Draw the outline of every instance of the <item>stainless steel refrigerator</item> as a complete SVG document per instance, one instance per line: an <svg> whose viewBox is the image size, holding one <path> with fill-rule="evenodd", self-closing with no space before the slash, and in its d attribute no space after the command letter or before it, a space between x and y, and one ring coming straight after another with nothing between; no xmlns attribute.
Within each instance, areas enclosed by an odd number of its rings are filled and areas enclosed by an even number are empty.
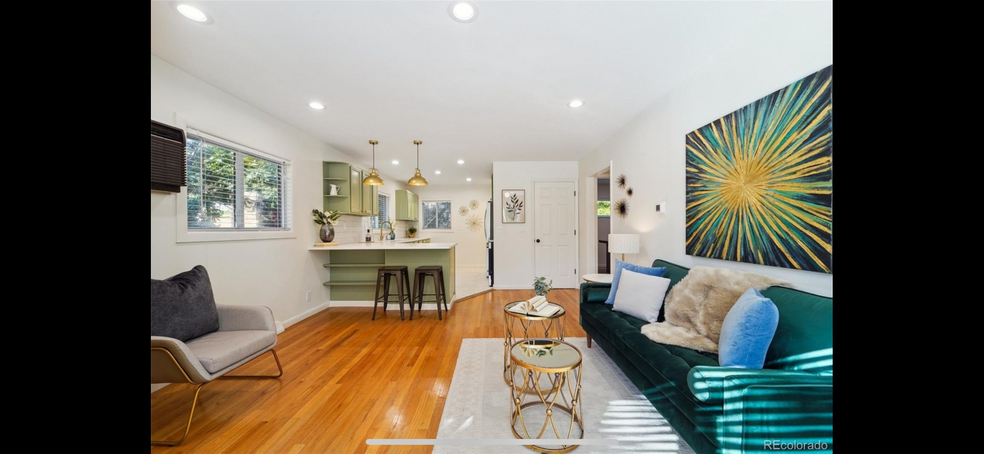
<svg viewBox="0 0 984 454"><path fill-rule="evenodd" d="M493 238L493 228L494 220L492 216L492 207L493 203L490 199L486 205L484 222L487 254L487 276L490 288L492 287L494 282L493 277L494 272L493 259L494 259L493 248L494 241Z"/></svg>

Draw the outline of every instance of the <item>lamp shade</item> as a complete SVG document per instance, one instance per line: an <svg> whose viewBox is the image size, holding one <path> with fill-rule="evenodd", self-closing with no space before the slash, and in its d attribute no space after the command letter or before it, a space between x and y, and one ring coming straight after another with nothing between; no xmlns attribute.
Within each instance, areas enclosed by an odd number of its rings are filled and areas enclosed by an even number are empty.
<svg viewBox="0 0 984 454"><path fill-rule="evenodd" d="M609 252L627 254L635 254L639 252L640 243L639 242L639 234L609 234L608 241Z"/></svg>

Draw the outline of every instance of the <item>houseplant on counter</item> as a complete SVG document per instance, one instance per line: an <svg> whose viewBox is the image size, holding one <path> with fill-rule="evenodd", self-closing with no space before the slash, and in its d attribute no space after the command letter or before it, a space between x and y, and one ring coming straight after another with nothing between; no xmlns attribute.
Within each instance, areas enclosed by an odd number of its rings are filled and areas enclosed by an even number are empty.
<svg viewBox="0 0 984 454"><path fill-rule="evenodd" d="M333 227L337 222L340 216L339 211L334 210L330 210L323 212L314 208L312 211L313 219L315 223L322 226L319 232L319 236L322 242L329 243L334 239L335 232Z"/></svg>
<svg viewBox="0 0 984 454"><path fill-rule="evenodd" d="M414 238L416 233L418 229L415 225L410 225L408 228L408 237L410 238Z"/></svg>

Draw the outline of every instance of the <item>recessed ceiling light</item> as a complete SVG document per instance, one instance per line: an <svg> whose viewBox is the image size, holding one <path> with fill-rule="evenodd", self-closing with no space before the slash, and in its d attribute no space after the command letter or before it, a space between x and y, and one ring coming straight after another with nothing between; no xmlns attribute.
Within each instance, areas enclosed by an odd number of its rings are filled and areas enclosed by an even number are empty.
<svg viewBox="0 0 984 454"><path fill-rule="evenodd" d="M397 160L392 160L391 163L395 165L399 164L399 161Z"/></svg>
<svg viewBox="0 0 984 454"><path fill-rule="evenodd" d="M458 161L457 159L457 164L462 165L460 164L464 164L465 161L461 159L459 159Z"/></svg>
<svg viewBox="0 0 984 454"><path fill-rule="evenodd" d="M574 100L570 101L568 105L570 107L575 108L583 106L584 102L580 100Z"/></svg>
<svg viewBox="0 0 984 454"><path fill-rule="evenodd" d="M316 102L310 102L309 105L312 108L317 110L321 110L325 109L325 106L324 105L320 103L315 101Z"/></svg>
<svg viewBox="0 0 984 454"><path fill-rule="evenodd" d="M176 2L170 2L173 9L185 17L198 23L205 24L212 24L214 20L201 9L186 3Z"/></svg>
<svg viewBox="0 0 984 454"><path fill-rule="evenodd" d="M465 181L471 182L472 180L473 179L469 177L465 179L467 180Z"/></svg>
<svg viewBox="0 0 984 454"><path fill-rule="evenodd" d="M466 0L452 1L448 8L448 12L453 20L464 23L472 22L477 19L478 13L478 7L474 2Z"/></svg>
<svg viewBox="0 0 984 454"><path fill-rule="evenodd" d="M441 171L439 170L435 170L435 172L433 173L437 174L441 174Z"/></svg>

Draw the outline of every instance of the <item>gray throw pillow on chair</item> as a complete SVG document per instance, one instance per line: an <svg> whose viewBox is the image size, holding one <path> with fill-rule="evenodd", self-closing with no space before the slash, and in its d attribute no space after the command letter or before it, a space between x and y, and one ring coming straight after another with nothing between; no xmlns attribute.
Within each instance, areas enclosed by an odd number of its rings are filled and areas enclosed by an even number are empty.
<svg viewBox="0 0 984 454"><path fill-rule="evenodd" d="M208 274L204 266L198 265L190 270L162 280L151 279L151 335L170 337L183 341L187 341L218 330L219 326L218 314Z"/></svg>

